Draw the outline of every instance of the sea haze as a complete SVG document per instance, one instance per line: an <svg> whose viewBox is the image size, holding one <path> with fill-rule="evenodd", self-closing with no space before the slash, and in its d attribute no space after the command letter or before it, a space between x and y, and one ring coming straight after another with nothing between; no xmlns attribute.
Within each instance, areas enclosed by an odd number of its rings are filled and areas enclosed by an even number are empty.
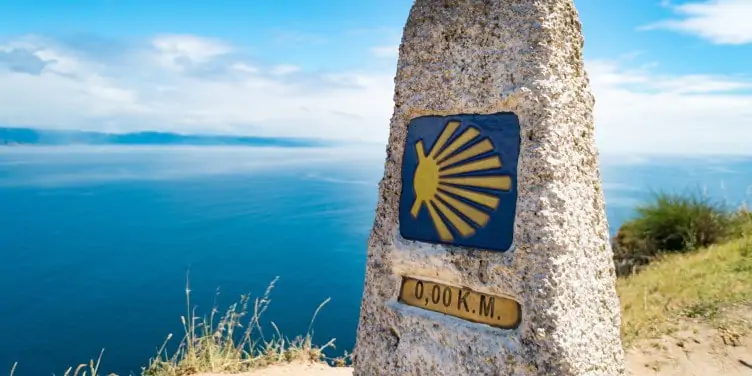
<svg viewBox="0 0 752 376"><path fill-rule="evenodd" d="M221 135L188 135L165 132L148 131L129 133L109 133L73 130L46 130L40 129L0 127L0 145L155 145L247 146L261 147L266 146L289 147L312 147L335 146L336 142L315 139L280 137L237 136Z"/></svg>
<svg viewBox="0 0 752 376"><path fill-rule="evenodd" d="M336 354L353 348L365 268L367 238L372 224L384 159L384 146L351 148L211 147L36 146L0 148L0 330L4 337L0 352L0 370L19 361L18 374L62 374L66 368L97 356L104 347L103 371L137 375L169 332L181 337L180 316L185 314L185 279L189 269L193 302L200 313L209 313L216 299L222 309L246 292L258 297L276 276L281 277L272 292L272 303L265 316L290 337L304 333L318 304L331 297L314 324L316 342L323 343L336 337ZM601 166L611 232L632 214L632 208L653 190L686 191L705 190L710 196L736 205L751 197L752 158L669 158L603 157Z"/></svg>

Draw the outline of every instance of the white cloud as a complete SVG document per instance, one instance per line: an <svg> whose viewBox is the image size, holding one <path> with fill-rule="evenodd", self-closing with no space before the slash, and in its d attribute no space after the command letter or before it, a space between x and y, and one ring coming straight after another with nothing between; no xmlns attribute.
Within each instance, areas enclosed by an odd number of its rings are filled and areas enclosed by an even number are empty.
<svg viewBox="0 0 752 376"><path fill-rule="evenodd" d="M388 73L356 71L325 75L302 75L290 80L287 75L298 70L298 66L282 65L262 68L247 60L227 58L234 48L222 42L193 36L170 35L155 38L150 45L133 52L128 64L101 64L84 58L84 54L64 48L50 40L34 39L25 41L24 48L39 59L52 61L35 74L0 68L0 124L46 128L70 128L112 131L128 131L148 129L184 132L202 132L326 138L377 141L386 139L392 107L392 76ZM0 52L10 47L0 46Z"/></svg>
<svg viewBox="0 0 752 376"><path fill-rule="evenodd" d="M119 85L113 78L100 74L103 65L82 59L62 49L53 47L41 47L49 41L37 37L28 37L17 40L0 49L23 48L29 55L45 63L43 68L35 71L14 69L7 71L0 70L0 124L26 124L43 126L48 124L52 127L76 127L82 119L92 119L141 114L147 112L147 108L137 101L137 93L124 85Z"/></svg>
<svg viewBox="0 0 752 376"><path fill-rule="evenodd" d="M399 45L391 45L389 46L379 46L371 48L371 53L375 56L379 58L396 58L398 55Z"/></svg>
<svg viewBox="0 0 752 376"><path fill-rule="evenodd" d="M664 4L676 12L681 18L665 20L645 26L641 29L666 29L698 36L717 44L728 44L735 45L752 43L752 22L749 22L749 18L752 13L752 0L708 0L703 2L696 2L677 5Z"/></svg>
<svg viewBox="0 0 752 376"><path fill-rule="evenodd" d="M227 44L222 41L190 35L160 35L152 40L152 45L156 51L156 60L166 67L177 69L181 69L183 65L193 63L204 63L218 56L231 52L232 48Z"/></svg>
<svg viewBox="0 0 752 376"><path fill-rule="evenodd" d="M246 63L235 63L231 65L231 68L245 73L258 73L259 69L256 67Z"/></svg>
<svg viewBox="0 0 752 376"><path fill-rule="evenodd" d="M282 65L278 65L273 67L271 71L272 75L285 75L297 72L300 70L300 67L293 65L288 65L284 64Z"/></svg>
<svg viewBox="0 0 752 376"><path fill-rule="evenodd" d="M167 131L327 138L385 142L393 109L393 71L354 71L313 74L297 71L294 76L273 73L293 73L293 66L279 65L270 67L232 55L234 48L226 43L190 36L157 37L153 44L128 52L127 63L99 63L87 55L40 38L30 38L0 46L0 52L16 49L14 53L0 56L0 80L0 124L46 128L71 128L108 131L161 130ZM752 80L738 77L697 75L667 76L655 74L649 65L630 70L614 62L589 61L587 67L596 99L597 140L602 153L670 152L675 153L750 152L748 144L752 136ZM184 57L189 63L165 64L165 56ZM27 62L34 69L22 69Z"/></svg>
<svg viewBox="0 0 752 376"><path fill-rule="evenodd" d="M662 76L645 69L637 70L628 70L612 62L594 61L587 64L593 92L596 97L595 117L596 121L596 135L602 152L623 153L751 153L748 140L752 139L752 96L747 89L752 88L752 81L734 77L688 76Z"/></svg>

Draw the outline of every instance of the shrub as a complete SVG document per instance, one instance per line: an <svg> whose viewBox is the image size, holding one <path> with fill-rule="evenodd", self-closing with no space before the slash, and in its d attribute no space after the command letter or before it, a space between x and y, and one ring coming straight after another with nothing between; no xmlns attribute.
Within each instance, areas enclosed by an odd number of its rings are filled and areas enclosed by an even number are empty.
<svg viewBox="0 0 752 376"><path fill-rule="evenodd" d="M736 212L732 213L731 218L731 223L730 230L728 235L736 238L743 237L747 237L752 234L752 211L751 213L745 204Z"/></svg>
<svg viewBox="0 0 752 376"><path fill-rule="evenodd" d="M614 257L618 275L624 275L633 272L639 267L648 263L663 253L681 253L708 246L723 240L734 230L737 215L729 212L721 205L712 201L702 194L686 195L663 193L656 193L652 199L636 208L637 216L621 226L613 240Z"/></svg>

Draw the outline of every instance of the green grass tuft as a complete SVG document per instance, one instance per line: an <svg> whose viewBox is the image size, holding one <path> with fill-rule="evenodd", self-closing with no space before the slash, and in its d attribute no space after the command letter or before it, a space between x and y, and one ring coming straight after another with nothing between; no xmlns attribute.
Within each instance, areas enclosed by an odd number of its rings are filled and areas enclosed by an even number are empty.
<svg viewBox="0 0 752 376"><path fill-rule="evenodd" d="M723 204L713 201L703 194L691 194L687 195L663 193L656 193L650 200L636 208L637 216L623 224L613 240L614 257L618 275L623 276L633 273L641 267L648 264L662 254L689 252L741 236L752 223L752 217L746 210L730 211Z"/></svg>

